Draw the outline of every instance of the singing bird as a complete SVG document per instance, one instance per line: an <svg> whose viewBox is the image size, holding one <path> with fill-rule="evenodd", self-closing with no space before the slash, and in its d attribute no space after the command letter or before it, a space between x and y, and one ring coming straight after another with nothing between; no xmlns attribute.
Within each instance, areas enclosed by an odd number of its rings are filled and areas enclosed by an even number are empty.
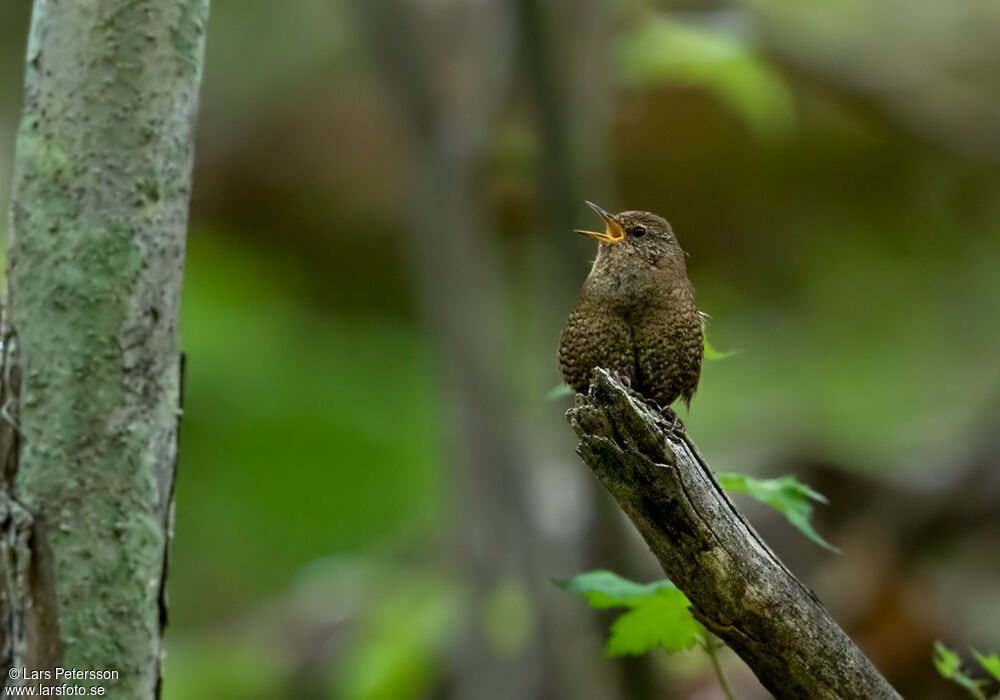
<svg viewBox="0 0 1000 700"><path fill-rule="evenodd" d="M599 239L597 257L580 293L579 298L562 331L559 352L559 364L564 381L578 392L586 393L594 367L605 368L628 380L633 388L666 412L676 399L681 398L689 405L698 385L704 352L702 318L695 305L693 287L687 276L685 256L668 222L658 215L641 211L626 211L613 215L591 202L586 203L604 219L605 232L577 231Z"/></svg>

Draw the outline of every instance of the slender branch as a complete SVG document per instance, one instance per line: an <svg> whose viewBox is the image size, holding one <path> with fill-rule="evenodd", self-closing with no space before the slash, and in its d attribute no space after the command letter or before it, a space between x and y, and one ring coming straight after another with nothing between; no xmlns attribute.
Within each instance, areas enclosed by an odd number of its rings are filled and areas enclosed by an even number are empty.
<svg viewBox="0 0 1000 700"><path fill-rule="evenodd" d="M594 371L588 396L578 396L576 405L567 415L580 440L578 452L637 527L669 578L691 599L693 616L737 653L777 698L897 699L901 697L831 617L816 596L787 569L734 506L687 435L670 433L668 423L636 394L611 377L605 369Z"/></svg>

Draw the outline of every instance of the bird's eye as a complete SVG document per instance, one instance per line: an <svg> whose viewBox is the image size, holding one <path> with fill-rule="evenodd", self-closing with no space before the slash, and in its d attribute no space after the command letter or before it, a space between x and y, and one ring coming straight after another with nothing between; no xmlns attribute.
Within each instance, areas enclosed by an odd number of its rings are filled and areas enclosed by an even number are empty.
<svg viewBox="0 0 1000 700"><path fill-rule="evenodd" d="M633 236L638 237L643 236L646 232L646 228L641 225L636 225L632 230Z"/></svg>

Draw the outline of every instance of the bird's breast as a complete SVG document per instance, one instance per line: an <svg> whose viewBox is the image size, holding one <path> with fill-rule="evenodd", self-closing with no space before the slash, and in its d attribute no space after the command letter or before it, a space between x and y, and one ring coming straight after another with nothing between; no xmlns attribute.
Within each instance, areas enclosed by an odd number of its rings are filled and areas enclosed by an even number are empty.
<svg viewBox="0 0 1000 700"><path fill-rule="evenodd" d="M604 265L593 269L585 285L588 295L596 301L608 307L624 311L655 297L662 293L654 270L637 264L629 265Z"/></svg>

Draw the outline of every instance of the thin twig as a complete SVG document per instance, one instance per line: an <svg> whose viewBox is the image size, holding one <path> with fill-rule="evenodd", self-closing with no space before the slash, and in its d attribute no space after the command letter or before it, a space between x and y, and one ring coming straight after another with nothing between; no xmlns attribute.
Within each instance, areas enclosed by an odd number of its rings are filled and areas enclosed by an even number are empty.
<svg viewBox="0 0 1000 700"><path fill-rule="evenodd" d="M727 700L735 700L722 669L716 652L718 648L725 646L723 642L713 635L707 632L704 647L711 661L715 673L717 677L722 690Z"/></svg>

